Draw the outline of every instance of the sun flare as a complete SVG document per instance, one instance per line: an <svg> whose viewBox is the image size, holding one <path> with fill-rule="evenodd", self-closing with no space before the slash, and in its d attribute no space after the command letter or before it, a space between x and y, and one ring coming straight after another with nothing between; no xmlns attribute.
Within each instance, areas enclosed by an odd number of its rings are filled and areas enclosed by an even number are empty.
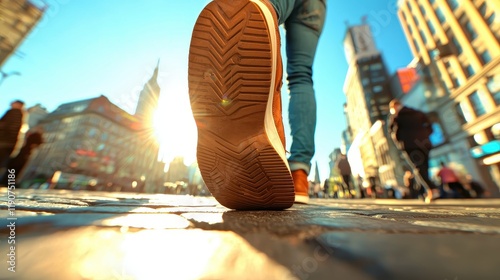
<svg viewBox="0 0 500 280"><path fill-rule="evenodd" d="M196 152L197 132L195 123L189 103L188 98L174 98L167 96L160 100L159 104L154 116L153 124L160 146L160 159L168 164L176 157L183 157L185 165L189 165L196 161Z"/></svg>

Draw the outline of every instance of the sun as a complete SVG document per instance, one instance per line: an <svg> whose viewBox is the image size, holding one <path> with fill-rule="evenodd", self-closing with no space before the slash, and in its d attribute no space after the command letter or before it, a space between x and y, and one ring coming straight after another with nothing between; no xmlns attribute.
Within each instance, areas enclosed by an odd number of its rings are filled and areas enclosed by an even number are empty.
<svg viewBox="0 0 500 280"><path fill-rule="evenodd" d="M196 161L196 153L197 133L196 126L189 103L188 98L174 98L167 96L159 101L158 107L154 115L153 124L154 130L160 144L160 159L168 164L176 157L184 157L184 163L188 166Z"/></svg>

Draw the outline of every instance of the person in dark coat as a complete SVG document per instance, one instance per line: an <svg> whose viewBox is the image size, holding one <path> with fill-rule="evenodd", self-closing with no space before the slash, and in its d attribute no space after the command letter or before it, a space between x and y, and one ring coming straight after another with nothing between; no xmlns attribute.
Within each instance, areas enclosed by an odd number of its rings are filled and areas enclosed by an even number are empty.
<svg viewBox="0 0 500 280"><path fill-rule="evenodd" d="M351 169L350 165L345 154L341 154L337 161L335 165L335 167L339 172L341 174L342 178L344 184L342 185L346 188L347 193L347 197L351 197L352 195L352 189L353 191L351 176L352 176Z"/></svg>
<svg viewBox="0 0 500 280"><path fill-rule="evenodd" d="M427 190L427 199L431 199L436 198L439 194L438 190L434 183L430 180L428 172L429 166L429 154L432 147L429 137L432 133L432 124L424 112L408 107L402 105L399 100L395 99L389 103L391 114L389 121L389 130L399 148L404 150L418 170L419 173L431 190Z"/></svg>
<svg viewBox="0 0 500 280"><path fill-rule="evenodd" d="M6 165L10 157L16 146L21 129L23 124L24 112L24 102L19 100L11 102L11 108L4 114L0 120L0 173Z"/></svg>
<svg viewBox="0 0 500 280"><path fill-rule="evenodd" d="M24 144L17 155L9 160L6 165L6 170L0 182L0 185L7 183L8 178L9 170L14 170L18 177L19 176L29 159L34 149L40 146L43 142L42 133L38 131L33 131L35 132L28 133Z"/></svg>
<svg viewBox="0 0 500 280"><path fill-rule="evenodd" d="M471 175L467 174L469 175L466 175L466 184L469 190L470 194L471 197L476 198L484 198L489 196L490 194L481 184L473 179Z"/></svg>

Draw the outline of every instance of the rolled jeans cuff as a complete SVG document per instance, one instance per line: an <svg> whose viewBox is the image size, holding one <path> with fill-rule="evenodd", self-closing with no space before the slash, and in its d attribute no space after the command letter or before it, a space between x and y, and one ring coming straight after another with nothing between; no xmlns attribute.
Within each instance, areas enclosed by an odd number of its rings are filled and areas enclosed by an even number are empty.
<svg viewBox="0 0 500 280"><path fill-rule="evenodd" d="M289 163L290 169L291 171L302 170L304 170L309 176L310 170L310 164L308 164L300 162L294 162L290 161Z"/></svg>

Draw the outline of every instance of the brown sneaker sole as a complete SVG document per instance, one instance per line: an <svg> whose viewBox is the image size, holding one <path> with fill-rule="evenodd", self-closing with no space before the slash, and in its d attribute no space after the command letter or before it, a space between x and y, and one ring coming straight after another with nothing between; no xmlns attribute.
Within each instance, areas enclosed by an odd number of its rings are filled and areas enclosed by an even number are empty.
<svg viewBox="0 0 500 280"><path fill-rule="evenodd" d="M294 201L293 183L287 162L283 145L280 140L272 115L274 89L276 85L276 69L278 47L276 43L276 27L269 10L263 4L250 1L227 1L217 0L208 4L201 13L194 28L190 47L188 75L190 102L198 130L197 160L202 176L208 188L219 203L229 208L242 210L261 209L283 209L291 207Z"/></svg>

